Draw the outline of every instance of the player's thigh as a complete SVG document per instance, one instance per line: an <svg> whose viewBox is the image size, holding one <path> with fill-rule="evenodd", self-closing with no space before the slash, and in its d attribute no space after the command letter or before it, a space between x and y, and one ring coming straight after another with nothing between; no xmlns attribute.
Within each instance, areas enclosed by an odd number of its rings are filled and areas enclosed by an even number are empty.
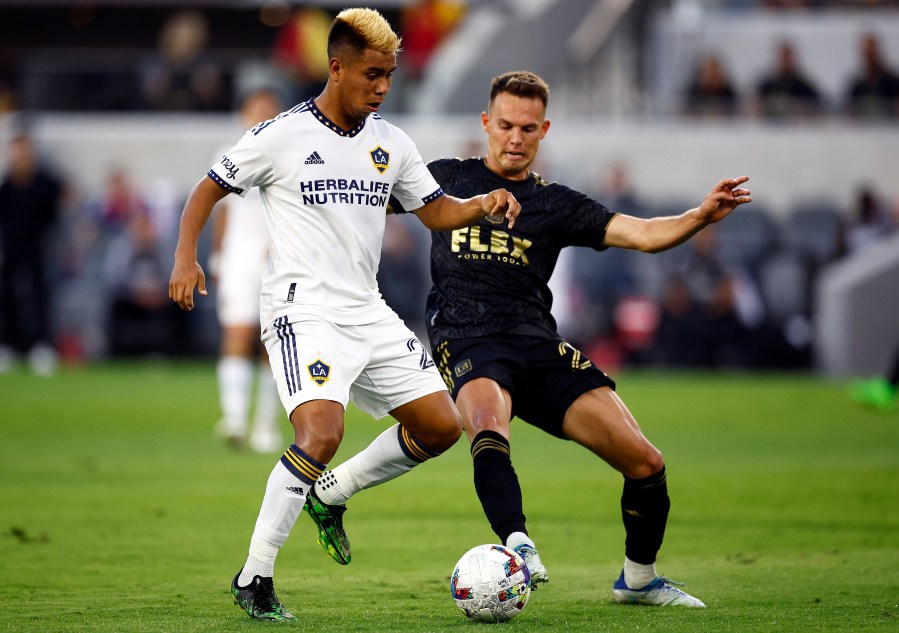
<svg viewBox="0 0 899 633"><path fill-rule="evenodd" d="M376 323L352 327L357 336L366 341L370 355L366 364L352 386L350 393L351 400L364 411L376 418L382 418L392 411L419 398L439 392L446 392L446 388L429 355L415 335L395 314Z"/></svg>
<svg viewBox="0 0 899 633"><path fill-rule="evenodd" d="M568 439L562 427L565 419L574 403L587 393L602 387L615 388L615 382L601 371L582 353L561 338L549 336L544 337L526 336L520 338L519 344L528 358L527 370L519 375L513 397L513 414L530 424L556 437Z"/></svg>
<svg viewBox="0 0 899 633"><path fill-rule="evenodd" d="M288 315L277 318L265 328L262 336L282 404L289 415L300 405L313 400L329 400L339 403L345 409L349 400L350 388L364 367L368 353L367 342L356 335L352 328L341 327L322 320L296 318Z"/></svg>
<svg viewBox="0 0 899 633"><path fill-rule="evenodd" d="M631 478L644 478L656 473L663 465L662 455L643 434L636 420L619 396L610 387L602 387L583 393L569 408L565 415L562 428L565 437L582 445L596 454L618 471Z"/></svg>

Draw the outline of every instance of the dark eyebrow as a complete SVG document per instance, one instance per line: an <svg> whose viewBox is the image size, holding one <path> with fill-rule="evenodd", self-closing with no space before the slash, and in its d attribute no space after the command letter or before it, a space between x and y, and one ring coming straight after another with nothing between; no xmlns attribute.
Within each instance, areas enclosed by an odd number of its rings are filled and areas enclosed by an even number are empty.
<svg viewBox="0 0 899 633"><path fill-rule="evenodd" d="M538 127L538 123L534 122L530 122L516 126L523 128L534 127L534 128ZM497 120L502 124L508 125L514 127L517 125L508 120L501 117Z"/></svg>
<svg viewBox="0 0 899 633"><path fill-rule="evenodd" d="M367 73L372 73L370 72L388 74L395 71L397 69L397 65L394 65L392 68L386 71L382 67L376 66L369 67L364 71Z"/></svg>

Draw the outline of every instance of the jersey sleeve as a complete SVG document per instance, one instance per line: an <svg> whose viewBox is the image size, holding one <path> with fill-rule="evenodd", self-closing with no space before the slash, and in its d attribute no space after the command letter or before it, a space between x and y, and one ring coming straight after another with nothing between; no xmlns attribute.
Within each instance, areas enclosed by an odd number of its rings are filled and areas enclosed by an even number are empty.
<svg viewBox="0 0 899 633"><path fill-rule="evenodd" d="M554 196L556 204L565 216L563 233L567 244L575 246L584 246L599 250L604 250L608 247L603 243L607 226L615 214L603 205L587 196L563 186L559 186L559 192Z"/></svg>
<svg viewBox="0 0 899 633"><path fill-rule="evenodd" d="M451 158L444 158L431 161L427 166L432 175L438 183L445 183L452 180L452 173L457 170L461 161Z"/></svg>
<svg viewBox="0 0 899 633"><path fill-rule="evenodd" d="M397 179L391 193L406 212L412 212L445 194L426 166L414 144L409 141L408 159L403 162L402 170Z"/></svg>
<svg viewBox="0 0 899 633"><path fill-rule="evenodd" d="M233 147L224 153L217 163L214 163L207 173L208 177L221 187L227 191L244 197L249 189L254 186L264 186L272 181L273 167L271 161L251 129Z"/></svg>

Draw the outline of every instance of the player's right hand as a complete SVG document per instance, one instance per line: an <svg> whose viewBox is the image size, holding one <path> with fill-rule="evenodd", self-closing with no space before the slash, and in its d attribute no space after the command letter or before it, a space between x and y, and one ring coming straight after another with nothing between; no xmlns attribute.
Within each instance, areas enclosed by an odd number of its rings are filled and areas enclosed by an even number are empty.
<svg viewBox="0 0 899 633"><path fill-rule="evenodd" d="M503 218L507 219L509 228L513 227L516 219L521 210L521 206L512 193L504 189L497 189L486 195L482 202L482 208L485 213L488 220L497 223L501 222Z"/></svg>
<svg viewBox="0 0 899 633"><path fill-rule="evenodd" d="M190 311L194 308L194 300L193 291L196 286L199 294L205 296L207 292L205 284L205 274L198 262L182 262L177 259L171 275L169 285L169 298L178 304L183 310Z"/></svg>

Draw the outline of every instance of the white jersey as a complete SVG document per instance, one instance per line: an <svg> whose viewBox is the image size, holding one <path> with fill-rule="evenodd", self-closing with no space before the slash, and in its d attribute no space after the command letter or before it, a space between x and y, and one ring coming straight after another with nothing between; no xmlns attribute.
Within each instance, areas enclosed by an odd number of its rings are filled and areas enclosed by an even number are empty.
<svg viewBox="0 0 899 633"><path fill-rule="evenodd" d="M208 171L208 176L227 190L243 196L252 186L259 186L271 239L270 265L263 281L261 319L263 327L285 314L322 318L336 324L359 325L379 321L392 313L378 291L376 279L386 218L386 208L390 195L395 195L405 209L412 211L444 194L426 167L412 141L404 132L373 114L346 132L325 117L311 100L254 127Z"/></svg>
<svg viewBox="0 0 899 633"><path fill-rule="evenodd" d="M217 310L220 323L224 326L239 325L251 325L258 324L261 286L268 262L270 238L265 220L261 196L258 189L252 189L242 198L232 194L223 200L224 208L217 211L226 215L220 255L217 294Z"/></svg>

